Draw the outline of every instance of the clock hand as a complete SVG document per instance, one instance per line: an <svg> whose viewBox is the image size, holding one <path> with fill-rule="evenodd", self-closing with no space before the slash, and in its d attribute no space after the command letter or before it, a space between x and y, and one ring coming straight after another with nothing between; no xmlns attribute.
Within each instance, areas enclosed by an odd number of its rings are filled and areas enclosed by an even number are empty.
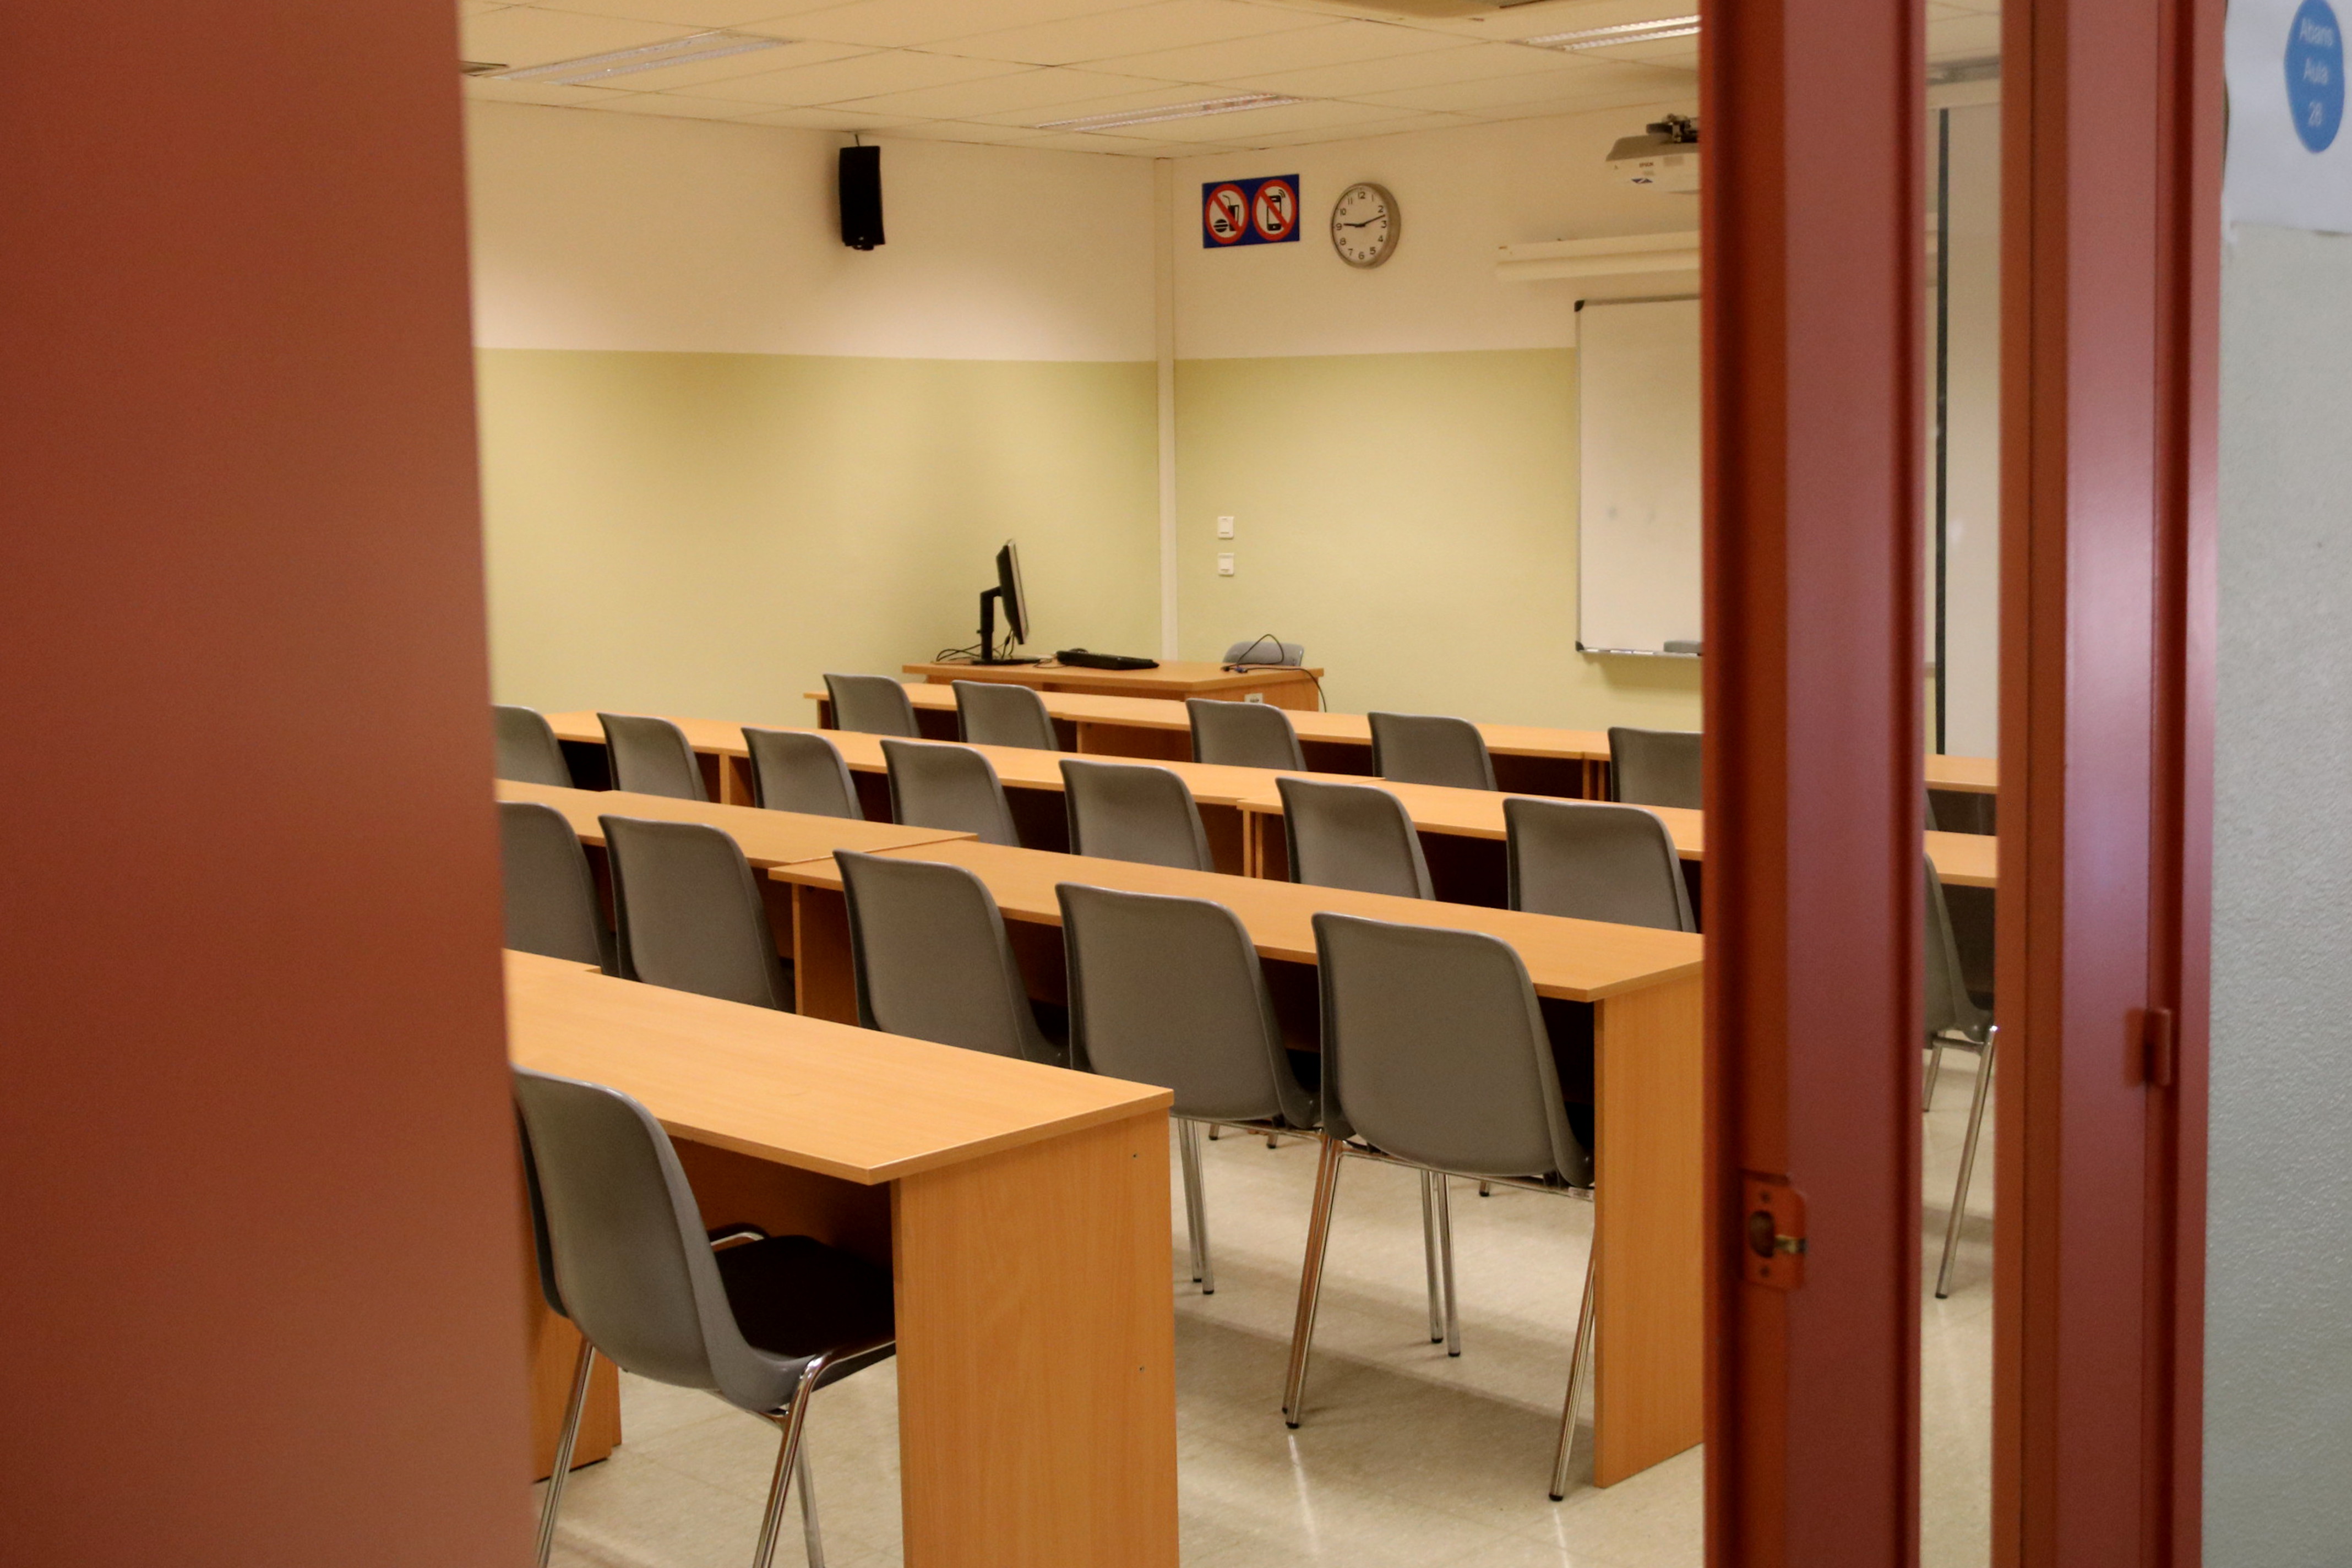
<svg viewBox="0 0 2352 1568"><path fill-rule="evenodd" d="M1384 218L1375 217L1377 218L1353 223L1343 223L1337 226L1342 227L1357 227L1369 226L1373 224L1384 221Z"/></svg>

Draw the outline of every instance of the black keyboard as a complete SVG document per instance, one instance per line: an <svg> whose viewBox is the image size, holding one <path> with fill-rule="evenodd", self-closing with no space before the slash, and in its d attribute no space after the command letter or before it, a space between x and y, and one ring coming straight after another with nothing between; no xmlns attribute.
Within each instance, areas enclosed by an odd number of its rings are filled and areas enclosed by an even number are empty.
<svg viewBox="0 0 2352 1568"><path fill-rule="evenodd" d="M1083 647L1059 650L1055 656L1057 662L1066 666L1107 669L1129 670L1157 668L1159 665L1157 660L1147 658L1093 652Z"/></svg>

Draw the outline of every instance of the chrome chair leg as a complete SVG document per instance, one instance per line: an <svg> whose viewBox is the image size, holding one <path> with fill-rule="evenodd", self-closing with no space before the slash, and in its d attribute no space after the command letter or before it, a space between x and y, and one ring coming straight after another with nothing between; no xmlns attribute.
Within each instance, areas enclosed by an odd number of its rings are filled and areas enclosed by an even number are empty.
<svg viewBox="0 0 2352 1568"><path fill-rule="evenodd" d="M1592 1353L1592 1329L1596 1308L1597 1251L1590 1255L1577 1331L1571 1352L1571 1363L1550 1491L1551 1500L1562 1500L1566 1495L1577 1417L1581 1402L1589 1362Z"/></svg>
<svg viewBox="0 0 2352 1568"><path fill-rule="evenodd" d="M1990 1030L1979 1056L1978 1074L1936 1289L1937 1299L1948 1299L1950 1278L1979 1140L1992 1076L1998 1026Z"/></svg>
<svg viewBox="0 0 2352 1568"><path fill-rule="evenodd" d="M1934 1093L1938 1080L1941 1058L1945 1048L1945 1042L1939 1034L1929 1041L1929 1056L1923 1084L1922 1106L1923 1113L1931 1109Z"/></svg>
<svg viewBox="0 0 2352 1568"><path fill-rule="evenodd" d="M1309 1351L1343 1151L1340 1141L1318 1134L1320 1144L1315 1196L1311 1212L1286 1384L1283 1412L1288 1427L1299 1426Z"/></svg>
<svg viewBox="0 0 2352 1568"><path fill-rule="evenodd" d="M543 1568L550 1563L559 1506L568 1478L582 1421L595 1356L594 1348L583 1334L576 1359L573 1377L544 1499L537 1544L537 1563Z"/></svg>
<svg viewBox="0 0 2352 1568"><path fill-rule="evenodd" d="M1492 1184L1490 1181L1481 1179L1477 1184L1477 1193L1480 1197L1490 1197L1492 1194Z"/></svg>
<svg viewBox="0 0 2352 1568"><path fill-rule="evenodd" d="M799 1452L796 1468L803 1529L804 1552L807 1568L824 1568L824 1555L814 1489L813 1468L805 1446Z"/></svg>
<svg viewBox="0 0 2352 1568"><path fill-rule="evenodd" d="M1179 1144L1182 1161L1187 1217L1194 1282L1202 1285L1203 1296L1215 1291L1206 1218L1204 1175L1201 1124L1187 1121L1180 1123Z"/></svg>
<svg viewBox="0 0 2352 1568"><path fill-rule="evenodd" d="M1437 1174L1434 1179L1435 1207L1444 1301L1444 1338L1449 1357L1458 1357L1461 1353L1453 1243L1450 1217L1449 1181L1445 1175Z"/></svg>
<svg viewBox="0 0 2352 1568"><path fill-rule="evenodd" d="M1435 1173L1423 1169L1419 1174L1424 1247L1424 1256L1428 1313L1428 1334L1431 1343L1441 1342L1444 1336L1444 1300L1440 1270L1440 1258L1435 1204Z"/></svg>
<svg viewBox="0 0 2352 1568"><path fill-rule="evenodd" d="M826 1356L813 1359L801 1375L790 1405L781 1415L768 1417L782 1427L777 1463L751 1568L771 1568L791 1483L798 1466L804 1419L814 1384L829 1362Z"/></svg>

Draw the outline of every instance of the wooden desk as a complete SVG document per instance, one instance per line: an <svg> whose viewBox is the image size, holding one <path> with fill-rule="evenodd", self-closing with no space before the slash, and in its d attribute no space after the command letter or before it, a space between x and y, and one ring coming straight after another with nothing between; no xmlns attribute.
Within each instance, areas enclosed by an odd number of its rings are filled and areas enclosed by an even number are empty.
<svg viewBox="0 0 2352 1568"><path fill-rule="evenodd" d="M639 1099L671 1133L709 1225L751 1222L778 1234L808 1234L891 1268L895 1279L905 1557L909 1568L1079 1563L1176 1568L1177 1515L1166 1091L612 979L554 961L509 954L509 1055L518 1065L609 1085Z"/></svg>
<svg viewBox="0 0 2352 1568"><path fill-rule="evenodd" d="M551 805L562 814L584 844L598 849L604 847L600 817L607 815L706 824L730 833L754 868L830 856L836 847L873 851L972 836L961 832L766 810L750 806L711 804L618 791L587 791L501 780L496 783L496 797L502 802L529 802Z"/></svg>
<svg viewBox="0 0 2352 1568"><path fill-rule="evenodd" d="M1595 1480L1604 1487L1685 1449L1702 1439L1702 1218L1701 938L1690 935L962 842L889 851L894 857L959 864L980 877L998 900L1032 993L1052 1001L1066 1000L1055 885L1065 881L1211 899L1236 911L1264 962L1286 1035L1302 1046L1316 1043L1313 914L1327 910L1413 923L1487 931L1517 948L1562 1038L1563 1005L1591 1007L1597 1141L1595 1238L1606 1261L1599 1279ZM824 1016L854 1016L846 918L835 865L814 860L776 868L770 878L793 887L798 968L811 977L803 1005Z"/></svg>
<svg viewBox="0 0 2352 1568"><path fill-rule="evenodd" d="M1240 701L1254 693L1271 705L1310 710L1318 705L1320 667L1247 667L1236 672L1215 661L1163 661L1154 668L1128 670L1066 667L1056 664L982 666L961 663L912 663L903 666L903 672L940 687L958 679L1003 682L1031 686L1041 691L1176 700L1197 696Z"/></svg>

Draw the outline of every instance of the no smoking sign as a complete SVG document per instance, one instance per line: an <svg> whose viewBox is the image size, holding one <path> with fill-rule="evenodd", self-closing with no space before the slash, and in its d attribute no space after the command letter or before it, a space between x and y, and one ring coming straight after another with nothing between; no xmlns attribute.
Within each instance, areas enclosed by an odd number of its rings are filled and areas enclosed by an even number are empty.
<svg viewBox="0 0 2352 1568"><path fill-rule="evenodd" d="M1297 174L1203 184L1202 190L1202 247L1216 249L1243 246L1296 242L1299 237L1299 180Z"/></svg>

